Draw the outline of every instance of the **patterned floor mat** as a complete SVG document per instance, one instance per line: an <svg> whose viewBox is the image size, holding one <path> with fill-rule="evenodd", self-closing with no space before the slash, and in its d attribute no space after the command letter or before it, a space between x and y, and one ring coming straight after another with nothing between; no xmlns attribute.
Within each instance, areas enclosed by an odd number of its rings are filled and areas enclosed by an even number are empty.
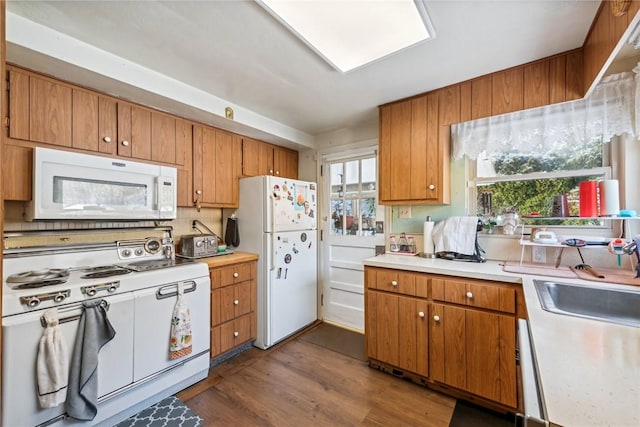
<svg viewBox="0 0 640 427"><path fill-rule="evenodd" d="M199 427L204 424L204 420L196 414L187 406L177 398L175 396L171 396L143 410L126 420L116 425L116 427Z"/></svg>

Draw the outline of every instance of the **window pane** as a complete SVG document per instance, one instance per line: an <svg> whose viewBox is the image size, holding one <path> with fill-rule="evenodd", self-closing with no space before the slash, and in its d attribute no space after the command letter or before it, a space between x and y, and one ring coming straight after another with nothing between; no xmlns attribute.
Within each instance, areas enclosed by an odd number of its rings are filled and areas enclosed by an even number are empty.
<svg viewBox="0 0 640 427"><path fill-rule="evenodd" d="M376 157L373 158L363 159L361 164L362 170L362 187L364 191L368 190L373 192L376 188L377 173L376 164Z"/></svg>
<svg viewBox="0 0 640 427"><path fill-rule="evenodd" d="M356 199L347 198L345 201L345 228L346 234L351 235L357 235L359 228L358 219L355 213L355 208L357 204L358 200Z"/></svg>
<svg viewBox="0 0 640 427"><path fill-rule="evenodd" d="M364 198L360 199L361 209L362 234L368 236L372 236L376 233L375 229L376 221L376 203L375 198Z"/></svg>
<svg viewBox="0 0 640 427"><path fill-rule="evenodd" d="M342 185L343 179L342 181L343 173L343 163L335 163L330 165L331 192L332 194L336 194L342 190Z"/></svg>
<svg viewBox="0 0 640 427"><path fill-rule="evenodd" d="M589 169L603 166L603 149L604 145L599 138L585 145L561 145L554 148L554 150L533 155L531 153L525 154L515 151L507 153L496 153L490 156L479 156L477 163L477 177L484 177L510 176L538 172L551 172L565 170Z"/></svg>
<svg viewBox="0 0 640 427"><path fill-rule="evenodd" d="M344 216L343 208L344 202L340 199L331 199L331 235L343 235L344 221L343 222Z"/></svg>

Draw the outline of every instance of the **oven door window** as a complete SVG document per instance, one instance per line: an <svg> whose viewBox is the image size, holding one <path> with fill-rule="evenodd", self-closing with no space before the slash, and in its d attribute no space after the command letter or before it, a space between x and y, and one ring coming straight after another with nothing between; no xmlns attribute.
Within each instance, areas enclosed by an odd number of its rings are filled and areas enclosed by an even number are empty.
<svg viewBox="0 0 640 427"><path fill-rule="evenodd" d="M138 210L147 208L150 189L145 184L131 183L62 176L53 176L53 203L61 206L66 210L86 210L90 209L101 210L117 209L118 211L129 210Z"/></svg>

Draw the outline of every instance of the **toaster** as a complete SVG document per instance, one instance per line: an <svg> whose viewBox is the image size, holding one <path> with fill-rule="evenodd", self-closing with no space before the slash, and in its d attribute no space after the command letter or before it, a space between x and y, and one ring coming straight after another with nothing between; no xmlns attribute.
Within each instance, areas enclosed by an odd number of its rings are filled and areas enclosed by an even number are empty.
<svg viewBox="0 0 640 427"><path fill-rule="evenodd" d="M180 246L180 255L187 257L193 258L208 257L217 254L218 250L218 237L214 234L197 234L193 235L186 235L181 237Z"/></svg>

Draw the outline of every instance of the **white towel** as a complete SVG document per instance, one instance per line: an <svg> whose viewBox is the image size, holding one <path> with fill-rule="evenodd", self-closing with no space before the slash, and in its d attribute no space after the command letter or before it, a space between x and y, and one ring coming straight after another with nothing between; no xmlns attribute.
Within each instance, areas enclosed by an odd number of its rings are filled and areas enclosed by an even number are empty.
<svg viewBox="0 0 640 427"><path fill-rule="evenodd" d="M52 308L45 311L43 315L46 325L39 344L39 348L37 359L38 398L41 408L53 408L65 402L67 391L69 363L68 349L58 325L59 316L57 308Z"/></svg>
<svg viewBox="0 0 640 427"><path fill-rule="evenodd" d="M170 344L170 359L176 359L191 354L192 350L192 333L190 311L184 299L183 292L184 294L183 285L180 281L177 286L177 300L175 304L171 321Z"/></svg>
<svg viewBox="0 0 640 427"><path fill-rule="evenodd" d="M473 216L454 216L446 219L435 225L432 234L435 246L435 252L454 252L466 255L474 255L477 231L478 218Z"/></svg>

